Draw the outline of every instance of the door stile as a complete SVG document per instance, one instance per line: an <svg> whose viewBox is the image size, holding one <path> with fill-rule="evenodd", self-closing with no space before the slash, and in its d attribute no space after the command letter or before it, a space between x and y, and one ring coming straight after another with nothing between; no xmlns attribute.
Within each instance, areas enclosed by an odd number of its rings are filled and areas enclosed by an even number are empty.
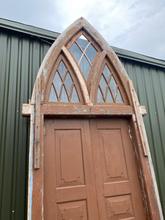
<svg viewBox="0 0 165 220"><path fill-rule="evenodd" d="M90 180L91 184L87 187L87 193L89 196L89 201L90 207L89 207L91 214L91 216L89 216L89 220L90 218L93 220L100 220L98 213L99 211L97 201L97 190L95 180L96 180L94 170L95 170L94 167L93 163L94 161L92 145L92 142L90 134L90 130L89 123L87 120L84 120L82 121L85 133L84 134L84 139L86 142L86 151L85 155L89 155L86 165L86 166L88 170L90 168L89 172L88 172L86 177L91 179ZM93 208L92 204L95 204ZM92 164L91 162L92 160ZM92 174L93 172L93 176Z"/></svg>
<svg viewBox="0 0 165 220"><path fill-rule="evenodd" d="M97 197L97 201L98 205L99 215L100 220L106 220L106 212L104 203L103 192L103 185L101 179L102 181L103 177L100 167L101 162L100 158L100 154L98 142L99 141L97 136L96 129L97 131L96 126L97 128L96 120L90 120L90 127L92 143L92 147L94 158L94 162L95 170L94 168L95 178L96 185Z"/></svg>

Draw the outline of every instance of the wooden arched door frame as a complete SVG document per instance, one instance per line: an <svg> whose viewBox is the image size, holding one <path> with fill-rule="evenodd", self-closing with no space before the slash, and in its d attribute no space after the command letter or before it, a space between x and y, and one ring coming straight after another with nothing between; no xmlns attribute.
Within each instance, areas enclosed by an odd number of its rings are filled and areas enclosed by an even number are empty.
<svg viewBox="0 0 165 220"><path fill-rule="evenodd" d="M30 138L29 161L28 195L28 220L35 219L43 219L44 206L43 205L43 187L44 182L43 175L44 171L43 166L44 162L43 158L44 126L44 117L50 116L55 117L62 115L97 116L116 116L129 117L131 121L131 128L134 135L134 139L137 155L138 166L139 170L142 174L140 178L143 193L148 216L148 219L155 220L163 219L161 209L157 187L146 134L142 115L146 113L144 107L139 105L138 99L132 83L118 58L114 52L103 38L84 18L80 18L70 26L67 30L63 32L53 44L47 53L41 65L35 82L31 99L28 104L23 104L23 115L30 116ZM67 105L51 103L48 102L47 94L49 89L50 79L55 67L56 62L61 53L67 60L77 78L82 97L83 103L80 105L71 104ZM92 41L94 40L99 52L96 57L90 71L87 84L85 81L78 66L68 50L67 45L82 31L88 34ZM96 88L97 88L103 61L106 60L110 63L112 70L116 76L121 88L121 93L124 94L124 104L105 104L101 105L96 103Z"/></svg>

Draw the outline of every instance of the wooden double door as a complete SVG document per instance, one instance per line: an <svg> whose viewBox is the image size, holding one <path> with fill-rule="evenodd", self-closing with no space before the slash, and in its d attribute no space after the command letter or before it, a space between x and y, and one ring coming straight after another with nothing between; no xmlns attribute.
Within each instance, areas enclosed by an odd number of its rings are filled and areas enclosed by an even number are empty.
<svg viewBox="0 0 165 220"><path fill-rule="evenodd" d="M135 154L129 133L129 121L122 119L46 119L45 123L45 127L44 166L44 219L47 220L136 220L142 220L146 219L142 198L142 194L139 183L136 163Z"/></svg>

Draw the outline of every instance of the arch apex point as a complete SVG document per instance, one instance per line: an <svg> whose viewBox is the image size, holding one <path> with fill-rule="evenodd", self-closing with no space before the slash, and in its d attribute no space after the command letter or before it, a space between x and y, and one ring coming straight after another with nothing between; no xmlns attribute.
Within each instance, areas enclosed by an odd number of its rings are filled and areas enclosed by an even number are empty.
<svg viewBox="0 0 165 220"><path fill-rule="evenodd" d="M77 20L86 21L88 21L82 16L77 19Z"/></svg>
<svg viewBox="0 0 165 220"><path fill-rule="evenodd" d="M86 25L87 24L89 24L88 20L82 16L78 18L74 23L79 23L83 26L82 27Z"/></svg>

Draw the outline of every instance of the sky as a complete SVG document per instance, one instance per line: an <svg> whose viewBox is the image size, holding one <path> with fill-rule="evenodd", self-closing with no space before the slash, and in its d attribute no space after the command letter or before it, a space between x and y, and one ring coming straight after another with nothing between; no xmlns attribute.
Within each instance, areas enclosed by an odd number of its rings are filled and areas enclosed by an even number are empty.
<svg viewBox="0 0 165 220"><path fill-rule="evenodd" d="M165 60L165 0L80 0L15 0L1 0L0 13L0 17L47 29L57 32L61 32L77 19L82 16L86 18L103 36L108 42L112 46L144 54L150 56Z"/></svg>

